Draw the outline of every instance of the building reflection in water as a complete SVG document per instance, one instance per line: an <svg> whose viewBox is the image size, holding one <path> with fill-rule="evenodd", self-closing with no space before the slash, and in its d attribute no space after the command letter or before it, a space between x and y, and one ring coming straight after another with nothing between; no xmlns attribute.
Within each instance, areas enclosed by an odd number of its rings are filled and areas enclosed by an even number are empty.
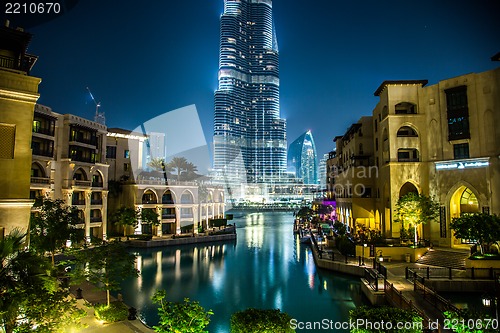
<svg viewBox="0 0 500 333"><path fill-rule="evenodd" d="M359 280L316 269L310 248L300 243L293 233L293 215L286 214L252 213L236 221L239 240L231 242L181 246L177 248L170 247L138 250L137 268L141 270L141 276L137 279L130 279L125 282L122 292L126 303L139 309L148 324L152 326L157 323L157 306L151 302L151 297L156 290L163 289L167 291L167 300L180 301L187 297L199 301L202 306L215 312L207 331L214 332L228 332L230 317L233 313L250 307L261 308L279 308L288 313L294 318L305 321L327 318L339 321L348 319L348 311L361 302Z"/></svg>

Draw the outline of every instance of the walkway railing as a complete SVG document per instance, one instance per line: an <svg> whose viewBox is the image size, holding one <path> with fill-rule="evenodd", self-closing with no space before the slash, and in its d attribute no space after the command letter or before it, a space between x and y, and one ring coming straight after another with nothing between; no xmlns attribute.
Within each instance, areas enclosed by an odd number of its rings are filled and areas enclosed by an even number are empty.
<svg viewBox="0 0 500 333"><path fill-rule="evenodd" d="M384 284L385 280L384 276L374 269L367 268L363 271L365 271L364 279L367 281L368 285L371 289L375 291L379 291L380 287L384 288ZM382 283L382 286L380 286L380 283Z"/></svg>
<svg viewBox="0 0 500 333"><path fill-rule="evenodd" d="M422 311L413 304L412 301L407 299L402 293L402 292L397 290L392 283L390 283L385 279L384 285L384 289L386 300L392 305L399 308L408 310L412 310L419 314L420 317L423 318L423 327L429 327L429 323L431 322L430 318Z"/></svg>
<svg viewBox="0 0 500 333"><path fill-rule="evenodd" d="M445 311L450 311L459 312L459 309L452 304L446 299L439 295L431 289L427 287L422 283L416 280L414 283L414 291L418 293L427 301L431 304L441 313ZM444 319L443 317L439 319Z"/></svg>
<svg viewBox="0 0 500 333"><path fill-rule="evenodd" d="M496 274L500 274L500 269L494 268L468 268L465 270L458 270L450 268L435 268L431 267L421 268L410 268L406 267L405 272L405 278L411 281L415 279L421 281L424 279L447 279L451 280L459 278L460 279L479 279L494 280Z"/></svg>

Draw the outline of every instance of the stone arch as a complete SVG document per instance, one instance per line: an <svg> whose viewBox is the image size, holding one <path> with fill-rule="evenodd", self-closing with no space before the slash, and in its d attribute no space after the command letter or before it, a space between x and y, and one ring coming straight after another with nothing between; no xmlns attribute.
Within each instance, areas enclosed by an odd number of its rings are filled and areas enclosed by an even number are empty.
<svg viewBox="0 0 500 333"><path fill-rule="evenodd" d="M32 163L31 170L31 177L44 178L48 177L46 175L45 169L40 163L35 161L35 162Z"/></svg>
<svg viewBox="0 0 500 333"><path fill-rule="evenodd" d="M419 194L420 192L417 184L410 180L407 180L401 187L399 193L399 198L400 198L409 193L415 193Z"/></svg>
<svg viewBox="0 0 500 333"><path fill-rule="evenodd" d="M72 179L75 180L77 180L88 181L88 177L87 173L84 169L80 167L74 171Z"/></svg>
<svg viewBox="0 0 500 333"><path fill-rule="evenodd" d="M103 187L104 181L104 175L100 170L96 170L92 175L92 186L97 187Z"/></svg>
<svg viewBox="0 0 500 333"><path fill-rule="evenodd" d="M142 204L154 204L158 203L158 200L157 195L155 191L149 188L145 189L142 195L142 199L141 200Z"/></svg>
<svg viewBox="0 0 500 333"><path fill-rule="evenodd" d="M404 101L395 105L395 114L416 114L417 112L417 105L413 103L405 101Z"/></svg>
<svg viewBox="0 0 500 333"><path fill-rule="evenodd" d="M416 128L416 127L411 124L404 124L398 129L397 133L397 137L419 137L419 134Z"/></svg>
<svg viewBox="0 0 500 333"><path fill-rule="evenodd" d="M181 204L193 204L194 202L194 197L193 193L189 190L184 190L181 196Z"/></svg>
<svg viewBox="0 0 500 333"><path fill-rule="evenodd" d="M448 210L448 225L455 218L459 217L465 213L470 213L479 212L482 206L481 201L481 196L474 186L464 181L460 181L451 188L447 195L446 201ZM462 243L468 243L468 241L455 238L452 231L451 236L451 246L458 245ZM462 202L465 198L468 202Z"/></svg>
<svg viewBox="0 0 500 333"><path fill-rule="evenodd" d="M177 201L176 198L175 193L169 189L167 189L162 195L162 204L173 204Z"/></svg>

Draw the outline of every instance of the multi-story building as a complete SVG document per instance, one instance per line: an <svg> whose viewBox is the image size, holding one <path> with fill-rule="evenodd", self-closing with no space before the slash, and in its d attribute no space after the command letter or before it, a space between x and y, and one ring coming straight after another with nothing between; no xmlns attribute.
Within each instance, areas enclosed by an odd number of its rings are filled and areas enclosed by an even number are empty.
<svg viewBox="0 0 500 333"><path fill-rule="evenodd" d="M326 153L322 155L324 156L319 160L319 165L318 170L319 168L318 175L318 179L320 186L320 187L324 192L327 188L327 162L329 155L330 154Z"/></svg>
<svg viewBox="0 0 500 333"><path fill-rule="evenodd" d="M30 197L35 198L41 196L64 200L68 205L77 207L84 222L80 227L85 229L86 241L90 241L91 237L106 239L107 235L107 202L108 166L105 160L106 134L107 130L104 125L70 114L59 114L54 112L48 107L36 104L32 126L31 149L32 153Z"/></svg>
<svg viewBox="0 0 500 333"><path fill-rule="evenodd" d="M34 106L39 97L38 88L41 79L28 75L38 57L25 53L32 36L21 29L11 29L7 20L5 26L0 27L0 179L0 226L0 238L9 233L15 228L27 231L29 224L31 207L34 201L30 199L31 131L31 125L33 121Z"/></svg>
<svg viewBox="0 0 500 333"><path fill-rule="evenodd" d="M331 165L331 171L335 180L332 188L336 202L337 218L342 222L351 228L358 227L379 228L374 219L374 203L372 199L373 195L374 180L378 176L377 169L374 165L373 154L373 138L372 117L361 117L358 122L351 125L343 136L339 136L334 139L336 146L336 154Z"/></svg>
<svg viewBox="0 0 500 333"><path fill-rule="evenodd" d="M200 224L206 230L209 226L209 220L223 217L225 211L224 194L223 187L195 182L185 182L168 179L164 173L160 171L149 172L143 169L142 160L144 144L147 137L142 134L116 128L108 129L107 152L107 162L110 167L110 184L109 209L111 214L121 207L133 208L139 211L146 209L154 210L159 215L159 226L153 226L140 220L135 232L158 235L175 234L190 232L198 233ZM135 230L126 230L127 233L131 233Z"/></svg>
<svg viewBox="0 0 500 333"><path fill-rule="evenodd" d="M221 17L220 52L218 80L219 84L215 94L214 135L214 167L216 176L231 184L251 183L249 184L277 182L286 172L286 121L280 117L278 48L272 15L272 0L257 1L249 0L224 0L224 12Z"/></svg>
<svg viewBox="0 0 500 333"><path fill-rule="evenodd" d="M288 171L294 173L296 178L301 178L304 184L318 184L318 165L316 149L313 137L311 131L307 131L290 144L288 151Z"/></svg>
<svg viewBox="0 0 500 333"><path fill-rule="evenodd" d="M449 225L452 219L464 213L479 212L500 214L500 133L498 121L500 117L500 67L486 72L468 74L440 81L436 84L427 86L427 80L384 81L374 93L380 99L372 114L373 138L372 144L374 164L378 169L377 177L373 178L371 194L374 208L367 213L374 222L373 227L381 230L386 237L399 237L401 223L393 221L398 199L411 191L433 197L441 206L439 219L419 226L418 236L440 246L455 247L468 241L455 238ZM340 152L339 145L333 157L345 162L345 146ZM358 218L353 211L353 220Z"/></svg>

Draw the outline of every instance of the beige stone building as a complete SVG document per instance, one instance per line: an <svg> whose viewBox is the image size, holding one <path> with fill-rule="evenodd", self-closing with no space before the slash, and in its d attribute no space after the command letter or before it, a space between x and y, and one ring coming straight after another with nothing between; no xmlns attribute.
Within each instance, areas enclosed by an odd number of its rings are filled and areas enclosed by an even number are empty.
<svg viewBox="0 0 500 333"><path fill-rule="evenodd" d="M481 73L472 73L441 81L436 84L427 86L427 80L384 81L374 93L380 99L372 114L374 164L378 169L378 175L374 180L372 192L373 209L368 214L386 237L399 237L400 224L393 221L397 200L407 192L416 192L434 197L440 204L440 220L421 225L418 231L419 237L430 240L433 244L448 247L460 246L468 240L455 239L449 227L452 219L466 212L486 212L500 214L500 68Z"/></svg>
<svg viewBox="0 0 500 333"><path fill-rule="evenodd" d="M33 202L30 198L31 132L31 126L33 119L34 106L39 97L38 88L41 79L29 75L31 69L38 57L25 53L32 36L21 29L11 29L7 22L5 26L0 27L0 148L0 194L0 238L17 228L27 231L29 224L30 212Z"/></svg>
<svg viewBox="0 0 500 333"><path fill-rule="evenodd" d="M48 107L36 104L32 126L32 135L31 144L32 152L30 198L35 198L41 196L57 199L63 199L67 205L78 207L84 222L80 227L85 229L85 235L88 242L93 237L107 239L107 204L108 166L105 162L106 135L107 131L105 126L83 118L68 114L63 115L54 112Z"/></svg>
<svg viewBox="0 0 500 333"><path fill-rule="evenodd" d="M335 156L331 164L331 171L334 176L334 181L332 189L335 194L337 215L338 220L347 225L349 229L362 226L374 229L380 227L376 223L373 215L374 207L374 202L372 198L374 194L374 178L377 177L377 169L374 164L373 149L373 137L372 116L366 116L359 119L357 123L351 125L343 136L339 136L334 139L336 145Z"/></svg>
<svg viewBox="0 0 500 333"><path fill-rule="evenodd" d="M161 172L144 172L147 167L143 164L146 135L116 128L108 129L107 152L107 162L110 167L110 179L117 187L116 195L111 193L109 202L111 213L122 207L132 207L140 211L147 209L155 210L160 220L159 226L151 226L140 221L135 233L146 233L161 236L168 234L180 234L184 232L191 232L198 233L198 228L201 224L205 231L208 227L210 219L224 217L225 207L224 191L222 187L200 182L178 182L172 179L166 179ZM127 230L130 235L135 230Z"/></svg>

